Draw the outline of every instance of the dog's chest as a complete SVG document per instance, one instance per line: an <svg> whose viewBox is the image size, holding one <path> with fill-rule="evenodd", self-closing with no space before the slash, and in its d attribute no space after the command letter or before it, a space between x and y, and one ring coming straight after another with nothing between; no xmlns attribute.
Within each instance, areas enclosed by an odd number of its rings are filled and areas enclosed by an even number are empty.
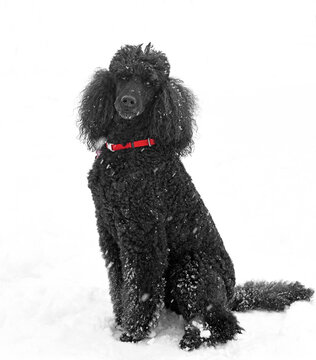
<svg viewBox="0 0 316 360"><path fill-rule="evenodd" d="M121 199L131 194L138 187L142 186L145 180L148 175L141 167L134 164L125 164L109 162L105 166L101 167L100 172L100 183L102 187L106 190L105 195L109 200L111 199L117 201L117 199Z"/></svg>
<svg viewBox="0 0 316 360"><path fill-rule="evenodd" d="M92 169L89 174L89 186L99 188L100 195L102 198L107 208L120 206L129 201L136 196L145 197L147 189L149 182L153 187L159 180L158 170L161 166L154 161L148 161L146 154L141 154L144 156L111 156L112 154L108 156L104 156L96 160Z"/></svg>

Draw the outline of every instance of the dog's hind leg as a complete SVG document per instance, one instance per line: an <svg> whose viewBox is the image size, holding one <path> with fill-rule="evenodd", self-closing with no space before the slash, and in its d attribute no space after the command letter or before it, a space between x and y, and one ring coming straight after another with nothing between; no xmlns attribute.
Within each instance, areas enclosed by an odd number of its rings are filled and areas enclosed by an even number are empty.
<svg viewBox="0 0 316 360"><path fill-rule="evenodd" d="M204 343L211 345L215 345L233 339L235 335L241 331L236 318L227 307L227 300L225 284L221 276L200 258L196 255L188 255L183 257L181 261L174 264L169 268L167 283L167 306L179 313L182 314L187 323L185 327L185 333L180 342L180 348L187 350L192 350L197 348Z"/></svg>

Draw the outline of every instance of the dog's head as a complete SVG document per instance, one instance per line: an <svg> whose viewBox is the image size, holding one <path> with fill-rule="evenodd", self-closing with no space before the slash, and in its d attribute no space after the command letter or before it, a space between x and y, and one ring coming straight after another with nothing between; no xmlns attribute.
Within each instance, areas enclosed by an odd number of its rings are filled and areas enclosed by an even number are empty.
<svg viewBox="0 0 316 360"><path fill-rule="evenodd" d="M121 117L125 119L131 119L143 113L148 105L163 85L168 79L170 70L170 66L166 57L163 53L153 50L149 43L143 52L141 46L131 46L127 45L118 51L113 58L110 64L109 70L114 76L116 84L116 99L114 105L116 110Z"/></svg>
<svg viewBox="0 0 316 360"><path fill-rule="evenodd" d="M97 71L84 91L79 111L79 119L80 135L86 142L89 149L95 149L96 143L100 137L107 137L111 131L115 131L115 125L120 123L120 128L125 127L138 126L145 130L146 134L141 135L154 138L158 146L174 150L181 155L187 153L191 150L194 121L195 98L191 91L182 85L181 81L169 77L170 66L165 53L154 50L150 42L143 51L142 45L136 46L127 45L121 48L114 56L109 66L109 70L101 69Z"/></svg>

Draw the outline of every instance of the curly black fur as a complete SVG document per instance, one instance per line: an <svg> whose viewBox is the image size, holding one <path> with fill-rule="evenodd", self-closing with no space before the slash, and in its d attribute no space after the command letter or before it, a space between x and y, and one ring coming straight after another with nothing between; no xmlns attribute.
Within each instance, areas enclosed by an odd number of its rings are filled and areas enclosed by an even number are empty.
<svg viewBox="0 0 316 360"><path fill-rule="evenodd" d="M82 94L79 125L81 137L91 150L101 146L101 155L97 157L89 174L88 180L95 205L100 244L108 269L111 295L116 321L124 330L121 341L138 341L146 337L157 322L163 306L182 314L187 323L180 347L190 350L198 347L204 343L214 345L228 341L242 330L231 310L244 310L256 308L280 310L295 300L309 299L313 293L299 284L273 283L248 283L235 289L235 278L234 267L212 218L184 167L179 157L192 151L194 123L195 98L191 91L184 86L181 81L169 77L170 66L165 55L148 44L143 51L142 46L125 46L115 54L108 70L102 69L98 70ZM112 152L105 147L104 138L111 143L121 143L150 138L155 139L157 145Z"/></svg>

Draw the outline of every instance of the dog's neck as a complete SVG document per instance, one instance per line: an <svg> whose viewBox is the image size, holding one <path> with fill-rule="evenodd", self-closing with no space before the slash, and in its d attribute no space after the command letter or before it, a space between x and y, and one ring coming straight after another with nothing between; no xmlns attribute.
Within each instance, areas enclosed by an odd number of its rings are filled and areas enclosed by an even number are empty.
<svg viewBox="0 0 316 360"><path fill-rule="evenodd" d="M149 130L148 117L146 117L146 114L142 114L135 118L131 119L125 119L121 118L118 114L115 114L112 124L106 137L106 140L111 143L121 143L123 144L127 142L139 140L144 139L150 137Z"/></svg>

